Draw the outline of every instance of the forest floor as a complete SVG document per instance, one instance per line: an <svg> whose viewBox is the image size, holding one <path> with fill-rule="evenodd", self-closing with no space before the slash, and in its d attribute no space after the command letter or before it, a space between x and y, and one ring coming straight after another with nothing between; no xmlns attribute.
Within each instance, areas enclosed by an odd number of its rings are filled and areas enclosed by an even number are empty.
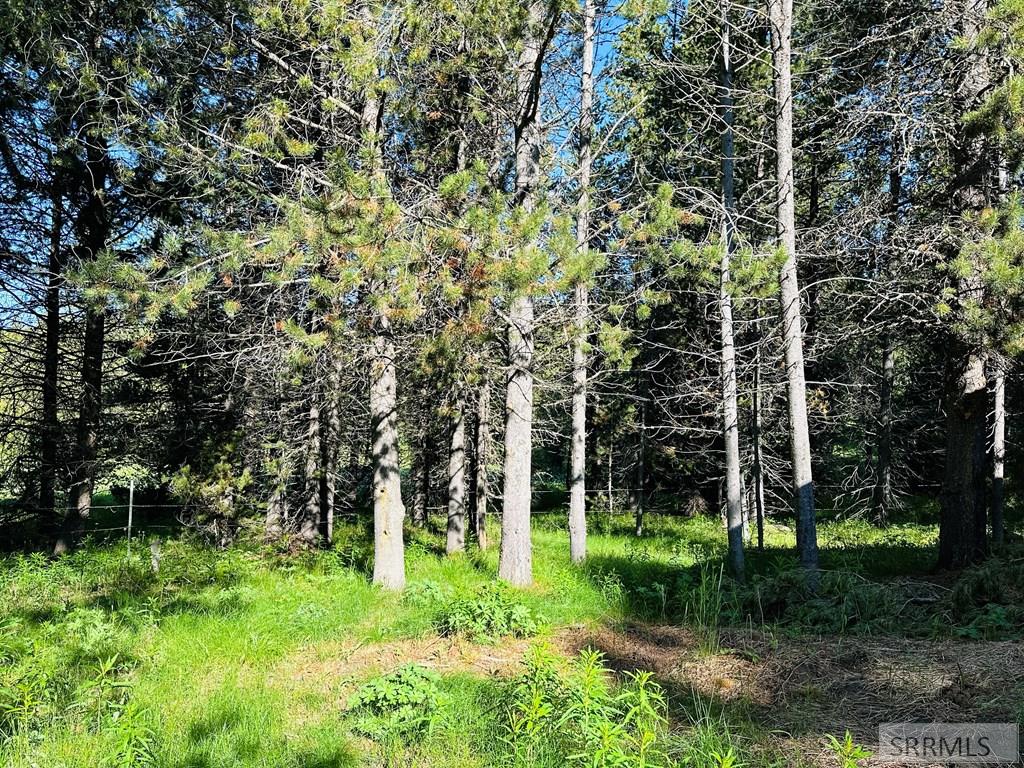
<svg viewBox="0 0 1024 768"><path fill-rule="evenodd" d="M789 562L790 531L772 526L764 553L751 552L748 582L741 587L720 574L723 537L714 520L656 520L639 543L620 528L592 535L588 565L576 569L567 562L563 530L542 523L535 534L537 584L527 591L492 590L496 551L445 558L431 532L414 532L408 551L409 588L403 596L384 594L366 584L367 532L343 527L335 550L300 556L243 546L222 552L185 540L165 540L159 574L150 571L147 550L128 559L122 542L95 543L56 563L35 555L0 558L0 764L14 768L110 766L339 768L352 765L471 766L601 764L569 743L577 724L551 721L546 739L562 746L524 750L515 728L524 684L556 668L583 668L587 649L599 651L613 690L627 691L644 672L664 695L666 719L651 766L842 766L843 734L870 750L884 721L1024 722L1024 617L1020 550L1013 548L988 565L959 575L931 574L935 528L910 524L879 531L853 522L822 525L823 577L820 592L805 595ZM397 702L403 720L367 718L352 696L365 696L368 682L387 707ZM394 675L411 665L431 676L408 683Z"/></svg>

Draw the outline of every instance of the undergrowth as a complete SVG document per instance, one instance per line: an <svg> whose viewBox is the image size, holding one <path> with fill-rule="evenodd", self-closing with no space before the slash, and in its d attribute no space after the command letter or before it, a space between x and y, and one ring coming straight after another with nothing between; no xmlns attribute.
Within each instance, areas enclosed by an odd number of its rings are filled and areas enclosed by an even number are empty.
<svg viewBox="0 0 1024 768"><path fill-rule="evenodd" d="M715 519L650 520L642 540L628 536L628 519L605 521L610 533L592 535L585 566L569 565L564 530L551 521L535 533L536 586L526 592L495 585L497 550L449 559L438 552L436 531L411 531L408 553L409 588L402 597L380 592L368 584L369 540L361 526L340 526L335 550L298 554L245 541L223 552L185 538L164 540L159 571L152 570L147 546L90 545L55 561L37 554L0 557L0 764L14 768L121 766L274 766L338 768L355 764L369 737L383 764L457 765L631 765L639 753L647 765L737 766L764 763L733 730L736 720L706 714L667 724L669 696L650 676L612 676L599 656L587 654L569 662L537 650L513 682L462 675L439 676L400 665L365 688L345 676L344 648L402 639L457 635L476 642L499 643L505 638L547 634L567 625L640 621L690 625L707 653L716 653L721 627L740 625L787 633L895 634L905 636L1019 639L1024 633L1024 562L1018 545L956 576L933 576L934 527L905 525L883 530L853 522L821 526L823 572L817 592L809 592L802 574L791 566L792 532L769 525L766 552L750 551L747 583L737 585L723 569L724 537ZM340 709L353 690L358 691L348 712ZM316 672L321 657L338 665Z"/></svg>

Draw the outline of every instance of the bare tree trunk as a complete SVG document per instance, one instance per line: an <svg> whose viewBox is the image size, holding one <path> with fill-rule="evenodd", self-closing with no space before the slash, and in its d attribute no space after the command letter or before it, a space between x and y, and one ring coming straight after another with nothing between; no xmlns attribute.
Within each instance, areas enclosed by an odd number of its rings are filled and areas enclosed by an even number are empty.
<svg viewBox="0 0 1024 768"><path fill-rule="evenodd" d="M402 590L405 585L403 522L405 515L400 476L397 383L395 348L390 322L386 309L374 309L375 330L371 341L370 380L369 390L373 476L374 544L373 583L391 590ZM382 108L375 92L368 88L361 113L361 124L370 158L370 172L379 182L383 177L383 157L378 133L382 115ZM370 2L364 0L359 5L360 20L368 31L376 27ZM370 294L377 296L387 295L388 285L376 279L369 286Z"/></svg>
<svg viewBox="0 0 1024 768"><path fill-rule="evenodd" d="M644 496L646 473L646 436L647 414L647 401L645 396L640 403L640 413L638 451L638 455L634 477L635 488L634 493L635 504L634 513L635 535L640 538L643 534L645 521Z"/></svg>
<svg viewBox="0 0 1024 768"><path fill-rule="evenodd" d="M465 551L466 468L465 435L465 399L460 395L457 400L453 417L450 442L448 469L448 510L446 552L450 554Z"/></svg>
<svg viewBox="0 0 1024 768"><path fill-rule="evenodd" d="M43 417L39 506L42 520L48 521L46 535L55 537L59 535L61 518L56 502L56 495L60 434L58 389L59 385L59 351L61 328L60 305L60 289L63 278L62 232L63 222L63 198L60 186L61 181L59 174L52 180L50 245L45 304L45 343L42 400L42 413Z"/></svg>
<svg viewBox="0 0 1024 768"><path fill-rule="evenodd" d="M571 562L578 563L585 559L587 547L586 510L586 427L589 306L588 276L582 276L575 285L575 335L573 351L573 377L571 431L569 536ZM583 256L588 252L590 235L590 192L592 157L591 151L595 17L595 0L584 0L582 71L580 90L579 154L580 192L577 215L577 248Z"/></svg>
<svg viewBox="0 0 1024 768"><path fill-rule="evenodd" d="M288 473L286 463L284 428L282 421L282 407L281 384L278 380L274 385L275 389L274 418L276 423L275 440L270 447L268 459L270 477L272 485L266 508L264 531L265 538L269 541L277 540L281 536L286 515Z"/></svg>
<svg viewBox="0 0 1024 768"><path fill-rule="evenodd" d="M510 313L509 346L512 357L506 388L505 447L501 546L499 562L499 577L514 585L527 586L532 583L532 550L530 536L531 494L533 377L530 369L533 351L533 305L530 296L514 298Z"/></svg>
<svg viewBox="0 0 1024 768"><path fill-rule="evenodd" d="M761 367L760 339L755 354L751 408L752 412L752 433L751 438L753 455L752 460L753 490L757 535L757 550L764 550L764 525L765 519L764 474L761 440L762 418Z"/></svg>
<svg viewBox="0 0 1024 768"><path fill-rule="evenodd" d="M374 558L373 583L388 589L401 590L405 585L403 523L405 512L401 491L398 445L397 406L397 385L394 344L388 333L386 318L380 317L381 330L372 340L372 351L370 393L370 411L372 435L374 527Z"/></svg>
<svg viewBox="0 0 1024 768"><path fill-rule="evenodd" d="M730 53L730 30L728 18L729 0L721 0L721 41L722 49L720 103L722 115L722 252L720 270L720 295L719 304L721 339L722 410L725 457L726 513L730 565L735 577L742 580L744 573L744 524L740 465L737 380L731 289L730 263L735 238L733 105L732 88L732 71Z"/></svg>
<svg viewBox="0 0 1024 768"><path fill-rule="evenodd" d="M427 524L427 487L429 483L427 479L427 459L424 455L426 451L425 447L421 447L415 458L413 468L413 524L420 529Z"/></svg>
<svg viewBox="0 0 1024 768"><path fill-rule="evenodd" d="M997 364L993 376L994 393L993 428L993 461L991 515L992 538L994 544L1001 545L1004 541L1005 535L1004 512L1004 470L1006 445L1005 438L1006 413L1005 408L1005 371L1002 364Z"/></svg>
<svg viewBox="0 0 1024 768"><path fill-rule="evenodd" d="M939 566L945 568L959 568L982 559L987 551L986 534L987 520L984 497L987 407L987 392L984 356L972 352L959 358L967 361L964 369L951 375L947 385L946 470L940 495L941 513L940 519Z"/></svg>
<svg viewBox="0 0 1024 768"><path fill-rule="evenodd" d="M532 582L532 547L530 535L532 450L534 307L530 287L516 287L509 307L507 336L510 360L506 386L505 442L502 535L498 577L516 586L529 586ZM550 15L549 4L543 0L531 0L523 36L523 48L519 56L517 78L517 123L515 127L516 202L529 212L535 210L541 178L540 167L542 132L539 116L543 54L554 28Z"/></svg>
<svg viewBox="0 0 1024 768"><path fill-rule="evenodd" d="M304 487L302 516L299 522L298 539L304 546L316 546L318 537L321 511L321 422L320 399L316 391L310 393L310 404L307 419L307 426L305 446Z"/></svg>
<svg viewBox="0 0 1024 768"><path fill-rule="evenodd" d="M286 500L286 482L283 467L283 447L280 443L276 451L277 455L274 462L271 492L267 504L265 520L265 538L269 541L277 540L281 535L283 528L283 521L286 514L285 506Z"/></svg>
<svg viewBox="0 0 1024 768"><path fill-rule="evenodd" d="M877 525L883 526L888 525L890 517L891 499L892 412L892 390L894 378L894 349L890 338L887 334L882 343L882 373L879 388L879 426L876 480L873 498L874 520Z"/></svg>
<svg viewBox="0 0 1024 768"><path fill-rule="evenodd" d="M356 424L353 424L348 445L347 466L346 473L348 481L343 498L343 506L346 514L354 517L357 511L359 497L359 485L367 457L364 452L366 443L363 443L361 431Z"/></svg>
<svg viewBox="0 0 1024 768"><path fill-rule="evenodd" d="M894 380L894 346L890 335L886 333L882 341L882 373L879 388L879 425L876 477L876 483L873 496L874 520L877 525L888 526L892 502L891 474L892 454L892 391ZM891 247L902 196L902 172L898 158L900 147L897 131L894 127L891 145L892 157L889 174L889 219L885 247ZM877 270L879 277L883 277L887 270L884 253Z"/></svg>
<svg viewBox="0 0 1024 768"><path fill-rule="evenodd" d="M484 381L479 387L477 401L475 494L474 500L475 530L479 548L484 551L489 547L486 529L487 508L489 500L489 482L487 465L490 448L490 432L489 428L490 408L490 391L488 383Z"/></svg>
<svg viewBox="0 0 1024 768"><path fill-rule="evenodd" d="M963 338L955 331L947 349L946 401L947 429L945 471L940 498L939 567L956 568L981 560L987 552L985 475L987 408L987 384L986 369L988 354L981 338ZM979 211L988 204L985 187L990 180L992 166L984 142L976 136L961 131L956 134L951 153L956 176L951 196L956 216ZM983 101L990 79L985 52L968 48L960 71L964 74L954 101L962 114L974 109ZM984 265L972 260L969 273L957 279L956 301L959 306L983 305L985 296ZM982 30L988 5L987 0L963 0L960 36L973 44Z"/></svg>
<svg viewBox="0 0 1024 768"><path fill-rule="evenodd" d="M54 548L55 555L67 552L80 535L90 514L96 467L99 422L102 405L102 367L105 339L106 309L91 307L86 309L85 332L81 378L82 391L79 409L76 443L77 460L75 467L70 506L63 530Z"/></svg>
<svg viewBox="0 0 1024 768"><path fill-rule="evenodd" d="M609 532L613 521L614 510L613 495L613 466L614 440L609 439L606 467L607 469L607 505L609 524ZM642 535L642 519L637 522L640 527L636 535Z"/></svg>
<svg viewBox="0 0 1024 768"><path fill-rule="evenodd" d="M333 543L333 536L336 500L337 469L339 452L338 444L341 432L341 421L338 401L340 390L341 362L335 351L333 359L328 362L330 366L327 383L326 415L322 422L321 436L320 519L320 533L325 544L329 546Z"/></svg>
<svg viewBox="0 0 1024 768"><path fill-rule="evenodd" d="M800 295L796 256L795 193L793 155L793 113L791 59L791 42L793 15L793 0L769 0L769 22L772 42L773 76L776 109L777 237L785 258L781 273L780 286L784 352L788 386L788 408L794 493L797 518L797 546L801 565L808 570L817 571L818 555L814 493L806 398Z"/></svg>

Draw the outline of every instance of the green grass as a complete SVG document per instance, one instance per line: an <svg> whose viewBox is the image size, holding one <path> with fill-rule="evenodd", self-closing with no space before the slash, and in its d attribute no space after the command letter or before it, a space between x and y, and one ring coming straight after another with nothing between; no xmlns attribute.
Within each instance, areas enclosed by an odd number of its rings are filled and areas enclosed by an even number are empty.
<svg viewBox="0 0 1024 768"><path fill-rule="evenodd" d="M508 741L511 684L467 672L441 678L442 702L429 732L418 739L366 737L346 710L347 695L368 669L348 675L333 666L330 680L302 675L303 661L316 661L318 652L436 635L444 607L461 598L464 607L497 572L497 550L446 558L437 533L413 532L408 551L409 588L404 596L381 592L367 583L368 539L363 529L342 528L334 551L290 557L243 545L222 553L185 539L164 541L160 574L150 573L148 548L136 545L129 560L123 543L90 545L54 563L41 556L11 556L0 560L0 764L7 766L165 766L169 768L269 767L326 768L360 765L508 765L516 753ZM615 624L628 620L700 624L713 652L717 624L771 624L774 631L900 632L904 625L941 635L1020 636L1019 597L993 567L974 573L957 594L962 621L948 622L948 599L911 617L878 607L876 579L910 575L923 580L934 554L935 529L905 524L881 532L863 524L843 523L822 526L823 594L800 597L792 567L792 534L781 527L770 527L766 552L751 552L749 585L708 589L708 579L718 579L725 540L715 520L650 520L648 536L638 542L627 534L631 522L623 516L610 531L590 536L590 556L583 568L569 565L565 531L545 518L534 533L536 586L509 598L539 623L539 641L570 624ZM672 764L724 765L759 737L748 721L727 724L705 707L692 706L688 723L675 723L662 750ZM562 753L544 759L564 765Z"/></svg>

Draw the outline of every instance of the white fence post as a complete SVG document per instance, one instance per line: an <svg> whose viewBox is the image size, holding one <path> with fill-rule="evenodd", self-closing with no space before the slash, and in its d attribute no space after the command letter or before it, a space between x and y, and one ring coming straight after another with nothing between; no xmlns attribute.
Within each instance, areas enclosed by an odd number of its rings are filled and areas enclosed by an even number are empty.
<svg viewBox="0 0 1024 768"><path fill-rule="evenodd" d="M130 479L128 514L127 537L127 553L130 558L131 533L132 531L133 513L134 489L134 478Z"/></svg>

